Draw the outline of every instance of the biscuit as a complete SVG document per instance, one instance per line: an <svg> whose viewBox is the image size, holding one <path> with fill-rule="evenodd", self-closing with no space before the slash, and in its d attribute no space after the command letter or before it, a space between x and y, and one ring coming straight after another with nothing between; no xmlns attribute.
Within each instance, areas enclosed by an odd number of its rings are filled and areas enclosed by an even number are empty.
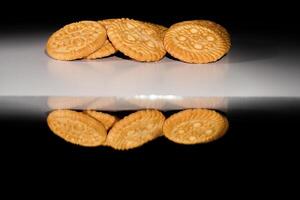
<svg viewBox="0 0 300 200"><path fill-rule="evenodd" d="M152 140L162 135L162 129L165 119L164 115L160 112L156 110L141 110L143 111L138 111L127 116L120 120L121 121L116 122L109 132L107 137L106 144L107 145L116 149L121 150L125 150L135 148L141 146L147 142Z"/></svg>
<svg viewBox="0 0 300 200"><path fill-rule="evenodd" d="M49 56L55 59L60 60L73 60L82 58L86 57L101 47L104 43L107 37L105 28L100 24L96 22L92 21L82 21L74 23L65 26L51 35L48 41L46 46L46 50Z"/></svg>
<svg viewBox="0 0 300 200"><path fill-rule="evenodd" d="M205 109L188 109L174 114L167 119L164 124L163 131L164 135L170 140L177 143L184 144L191 144L206 143L217 139L223 136L226 132L229 126L228 120L220 114L214 111Z"/></svg>
<svg viewBox="0 0 300 200"><path fill-rule="evenodd" d="M103 144L106 140L107 132L103 125L93 118L81 113L69 110L57 110L52 112L48 115L47 122L49 127L56 135L69 142L75 144L88 147L98 146Z"/></svg>
<svg viewBox="0 0 300 200"><path fill-rule="evenodd" d="M109 25L115 21L115 20L119 20L116 18L110 18L112 19L107 19L99 20L98 23L99 23L105 27L107 29Z"/></svg>
<svg viewBox="0 0 300 200"><path fill-rule="evenodd" d="M109 40L106 40L102 47L93 53L88 56L87 55L87 59L93 60L91 59L97 59L107 57L117 52L117 51L110 42Z"/></svg>
<svg viewBox="0 0 300 200"><path fill-rule="evenodd" d="M231 48L231 39L230 35L226 29L222 26L221 25L216 23L212 21L206 20L194 20L195 23L197 23L201 24L205 26L208 26L213 29L217 31L219 31L219 32L224 38Z"/></svg>
<svg viewBox="0 0 300 200"><path fill-rule="evenodd" d="M91 117L92 117L103 124L106 130L108 130L113 126L116 121L118 121L118 118L112 115L105 113L97 111L90 110L86 110L85 112L84 110L84 113L90 116Z"/></svg>
<svg viewBox="0 0 300 200"><path fill-rule="evenodd" d="M157 31L157 32L160 36L163 41L163 39L164 38L166 31L169 29L166 27L161 25L148 22L143 22L146 24L150 26L156 31Z"/></svg>
<svg viewBox="0 0 300 200"><path fill-rule="evenodd" d="M111 55L117 52L117 50L107 38L105 41L105 42L102 47L90 55L86 57L88 58L86 59L96 59L106 57ZM115 19L104 19L106 20L101 20L97 22L99 23L107 29L107 28Z"/></svg>
<svg viewBox="0 0 300 200"><path fill-rule="evenodd" d="M139 61L144 61L148 62L153 61L157 61L163 58L166 53L163 43L161 35L157 31L157 29L151 26L139 21L128 19L118 19L108 26L107 33L110 41L112 42L113 46L124 54L133 59Z"/></svg>
<svg viewBox="0 0 300 200"><path fill-rule="evenodd" d="M199 20L194 20L190 21L186 21L174 24L166 31L164 39L164 44L165 48L169 54L178 59L185 62L190 63L207 63L214 62L218 60L226 54L229 50L231 45L228 32L223 31L226 29L221 29L220 26L210 24L207 20L203 21Z"/></svg>

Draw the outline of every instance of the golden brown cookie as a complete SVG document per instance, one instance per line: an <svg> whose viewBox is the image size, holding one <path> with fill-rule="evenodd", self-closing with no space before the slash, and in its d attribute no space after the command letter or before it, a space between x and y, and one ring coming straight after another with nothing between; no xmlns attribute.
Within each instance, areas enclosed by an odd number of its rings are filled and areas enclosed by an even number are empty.
<svg viewBox="0 0 300 200"><path fill-rule="evenodd" d="M58 110L51 112L48 116L47 120L49 128L57 135L67 141L71 143L89 147L98 146L103 144L106 140L107 132L102 124L93 118L85 114L69 110Z"/></svg>
<svg viewBox="0 0 300 200"><path fill-rule="evenodd" d="M174 24L166 31L164 39L164 45L166 50L174 57L182 61L189 63L208 63L216 61L225 55L229 50L231 45L229 37L229 34L219 27L222 26L213 25L207 22L207 20L202 22L201 20L194 20L190 21L186 21Z"/></svg>
<svg viewBox="0 0 300 200"><path fill-rule="evenodd" d="M226 118L220 114L214 111L205 109L189 109L177 113L173 115L166 120L163 128L163 132L165 136L172 141L183 144L191 144L206 143L215 140L219 138L225 134L228 128L229 124Z"/></svg>
<svg viewBox="0 0 300 200"><path fill-rule="evenodd" d="M155 28L140 21L133 20L129 19L118 19L108 26L107 32L109 39L112 43L114 47L129 57L138 61L146 61L148 62L153 61L157 61L163 58L166 53L163 43L162 38Z"/></svg>
<svg viewBox="0 0 300 200"><path fill-rule="evenodd" d="M164 37L166 32L168 29L167 27L157 24L148 22L143 22L147 24L152 28L157 31L163 41L163 39Z"/></svg>
<svg viewBox="0 0 300 200"><path fill-rule="evenodd" d="M103 46L99 49L93 53L88 56L87 55L87 59L93 60L91 59L97 59L107 57L113 54L117 51L110 42L109 40L106 40Z"/></svg>
<svg viewBox="0 0 300 200"><path fill-rule="evenodd" d="M107 37L105 28L100 24L96 22L92 21L82 21L74 23L65 26L50 36L47 43L46 49L49 56L55 59L62 60L73 60L83 58L89 55L94 52L101 47L104 43Z"/></svg>
<svg viewBox="0 0 300 200"><path fill-rule="evenodd" d="M115 20L119 20L116 18L113 18L109 19L103 19L98 21L98 23L100 23L102 25L107 29L109 25L115 21Z"/></svg>
<svg viewBox="0 0 300 200"><path fill-rule="evenodd" d="M219 31L220 34L223 35L223 36L231 48L231 39L230 35L226 29L222 26L221 25L209 20L194 20L194 22L201 24L205 26L209 26L211 28L217 30L215 31Z"/></svg>
<svg viewBox="0 0 300 200"><path fill-rule="evenodd" d="M111 55L117 52L117 50L107 38L105 42L101 48L100 48L96 51L91 54L92 55L87 56L87 59L96 59L106 57ZM104 19L106 20L101 20L97 22L99 23L107 29L107 28L115 19Z"/></svg>
<svg viewBox="0 0 300 200"><path fill-rule="evenodd" d="M138 111L127 116L116 123L111 129L107 137L106 144L107 145L119 150L125 150L135 148L141 146L147 142L152 140L162 135L162 129L165 119L164 115L160 112L156 110L141 110L143 111Z"/></svg>
<svg viewBox="0 0 300 200"><path fill-rule="evenodd" d="M109 130L114 124L114 123L118 121L118 118L112 115L98 111L88 110L86 111L84 111L84 113L92 117L103 124L106 130Z"/></svg>

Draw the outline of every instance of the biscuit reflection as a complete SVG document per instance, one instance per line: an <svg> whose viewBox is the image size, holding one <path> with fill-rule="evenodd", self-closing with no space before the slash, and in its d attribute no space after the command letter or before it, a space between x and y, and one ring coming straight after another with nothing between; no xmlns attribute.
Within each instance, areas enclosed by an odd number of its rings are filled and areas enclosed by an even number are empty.
<svg viewBox="0 0 300 200"><path fill-rule="evenodd" d="M52 109L50 110L63 109L86 109L89 103L93 101L96 98L92 97L48 97L47 102L48 108Z"/></svg>
<svg viewBox="0 0 300 200"><path fill-rule="evenodd" d="M179 99L175 99L171 102L174 104L174 108L177 109L183 109L196 108L213 109L223 111L227 111L228 105L228 98L224 97L186 97L184 98Z"/></svg>
<svg viewBox="0 0 300 200"><path fill-rule="evenodd" d="M206 64L189 64L167 58L155 63L135 63L129 68L128 66L128 71L119 76L119 80L114 82L113 84L120 83L120 80L123 80L125 85L131 88L124 88L132 96L139 94L146 95L173 95L181 97L182 96L213 96L217 90L217 94L224 93L220 90L228 78L227 74L229 70L228 57L225 57L216 63Z"/></svg>
<svg viewBox="0 0 300 200"><path fill-rule="evenodd" d="M127 98L126 100L128 104L128 108L133 109L152 109L165 110L165 107L167 102L165 99L157 98L154 99L149 97L150 96L146 96L143 98L138 97L140 96L135 96L137 97Z"/></svg>
<svg viewBox="0 0 300 200"><path fill-rule="evenodd" d="M121 110L120 101L118 101L116 97L99 97L97 98L96 98L88 104L86 108L89 110L99 110L114 111Z"/></svg>
<svg viewBox="0 0 300 200"><path fill-rule="evenodd" d="M179 61L173 61L173 60L162 63L164 67L168 69L168 74L169 78L172 78L180 81L184 81L186 82L181 82L181 84L188 84L194 81L197 86L199 82L208 84L212 84L219 83L224 80L229 69L229 58L230 57L226 56L225 57L218 61L214 63L204 64L193 64L183 63Z"/></svg>
<svg viewBox="0 0 300 200"><path fill-rule="evenodd" d="M116 57L112 57L108 58L104 58L100 60L102 61L96 60L81 60L69 62L67 61L63 61L53 60L49 59L47 63L48 71L54 78L58 78L65 81L75 82L80 81L88 82L88 81L92 82L95 80L99 81L99 76L102 78L109 77L113 76L116 72L116 66L119 66L122 60ZM120 73L119 68L117 73Z"/></svg>

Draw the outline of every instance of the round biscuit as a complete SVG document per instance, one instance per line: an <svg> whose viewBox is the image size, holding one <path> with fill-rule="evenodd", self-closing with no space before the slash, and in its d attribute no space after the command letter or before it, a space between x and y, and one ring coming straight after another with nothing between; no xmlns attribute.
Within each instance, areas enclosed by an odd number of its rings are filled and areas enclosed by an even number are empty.
<svg viewBox="0 0 300 200"><path fill-rule="evenodd" d="M185 62L190 63L208 63L217 61L221 58L229 51L231 44L224 30L212 25L206 21L201 22L201 20L193 20L191 21L186 21L174 24L166 31L164 39L164 44L165 48L169 54L178 59Z"/></svg>
<svg viewBox="0 0 300 200"><path fill-rule="evenodd" d="M100 24L96 22L92 21L79 21L81 22L76 22L65 26L54 33L50 37L47 42L46 49L49 56L55 59L60 60L73 60L82 58L86 57L101 47L104 43L107 37L105 28Z"/></svg>
<svg viewBox="0 0 300 200"><path fill-rule="evenodd" d="M158 29L151 26L140 21L128 19L119 19L114 21L111 25L108 26L107 33L110 41L112 42L113 46L124 54L135 60L140 61L144 61L148 62L153 61L157 61L163 58L166 53L161 35L157 30Z"/></svg>
<svg viewBox="0 0 300 200"><path fill-rule="evenodd" d="M107 132L103 125L93 118L85 114L79 112L68 110L57 110L50 113L47 118L47 122L50 129L53 133L65 140L71 143L83 146L90 147L98 146L103 144L106 140Z"/></svg>
<svg viewBox="0 0 300 200"><path fill-rule="evenodd" d="M141 146L147 142L152 140L162 135L162 130L165 119L164 115L160 112L156 110L142 110L131 114L125 117L119 121L115 123L115 124L111 129L108 134L106 142L106 145L110 146L115 149L121 150L125 150L135 148Z"/></svg>
<svg viewBox="0 0 300 200"><path fill-rule="evenodd" d="M164 124L163 131L165 137L174 142L182 144L192 144L205 143L213 141L223 136L226 132L229 126L228 120L220 114L214 111L205 109L188 109L174 114L167 119Z"/></svg>

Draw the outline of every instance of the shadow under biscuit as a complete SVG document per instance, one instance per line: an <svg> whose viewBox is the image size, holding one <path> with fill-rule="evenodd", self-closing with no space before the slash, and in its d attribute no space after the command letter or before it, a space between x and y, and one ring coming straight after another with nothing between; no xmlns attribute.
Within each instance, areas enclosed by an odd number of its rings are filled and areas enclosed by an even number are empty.
<svg viewBox="0 0 300 200"><path fill-rule="evenodd" d="M100 61L105 61L106 58L110 58L115 56L115 53L105 56L97 58L89 59L86 58L82 59L83 61L90 62L97 61L102 60Z"/></svg>
<svg viewBox="0 0 300 200"><path fill-rule="evenodd" d="M165 57L171 60L172 61L178 61L183 62L178 59L172 56L171 54L167 53L166 53Z"/></svg>
<svg viewBox="0 0 300 200"><path fill-rule="evenodd" d="M198 65L204 65L213 64L217 62L219 62L223 59L229 54L227 53L222 56L222 57L215 61L213 61L206 63L191 63L183 61L177 58L172 56L172 55L168 53L164 56L169 59L167 62L173 62L175 61L180 62L185 64Z"/></svg>
<svg viewBox="0 0 300 200"><path fill-rule="evenodd" d="M127 56L121 52L119 51L115 53L114 56L127 60L133 60L128 56Z"/></svg>

